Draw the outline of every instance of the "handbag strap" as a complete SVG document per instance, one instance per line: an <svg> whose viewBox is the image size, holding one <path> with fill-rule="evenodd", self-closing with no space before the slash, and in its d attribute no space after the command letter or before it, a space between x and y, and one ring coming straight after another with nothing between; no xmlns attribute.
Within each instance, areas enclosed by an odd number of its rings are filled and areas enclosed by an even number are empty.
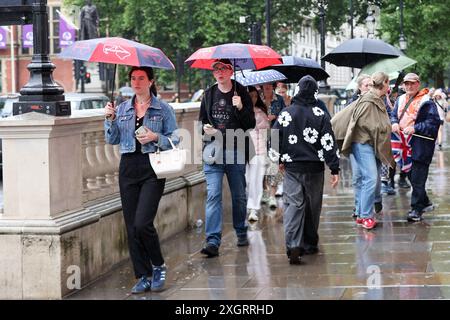
<svg viewBox="0 0 450 320"><path fill-rule="evenodd" d="M414 96L410 98L408 102L406 104L398 120L398 122L400 122L407 110L407 109L412 102L419 92L417 92Z"/></svg>
<svg viewBox="0 0 450 320"><path fill-rule="evenodd" d="M172 149L177 150L179 149L174 145L174 144L171 138L168 138L169 141L172 147ZM157 152L158 153L160 152L160 148L158 144L157 149L156 153Z"/></svg>

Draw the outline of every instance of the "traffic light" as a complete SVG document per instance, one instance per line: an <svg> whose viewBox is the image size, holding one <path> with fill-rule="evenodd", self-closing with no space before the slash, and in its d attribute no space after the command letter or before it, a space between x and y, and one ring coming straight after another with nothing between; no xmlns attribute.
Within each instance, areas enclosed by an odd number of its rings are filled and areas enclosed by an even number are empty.
<svg viewBox="0 0 450 320"><path fill-rule="evenodd" d="M86 67L83 65L81 65L79 69L79 78L85 80L86 72Z"/></svg>
<svg viewBox="0 0 450 320"><path fill-rule="evenodd" d="M91 81L91 76L90 72L86 72L85 75L85 83L90 83Z"/></svg>
<svg viewBox="0 0 450 320"><path fill-rule="evenodd" d="M73 70L75 79L78 80L80 79L80 68L82 64L82 61L78 60L74 60L73 63Z"/></svg>

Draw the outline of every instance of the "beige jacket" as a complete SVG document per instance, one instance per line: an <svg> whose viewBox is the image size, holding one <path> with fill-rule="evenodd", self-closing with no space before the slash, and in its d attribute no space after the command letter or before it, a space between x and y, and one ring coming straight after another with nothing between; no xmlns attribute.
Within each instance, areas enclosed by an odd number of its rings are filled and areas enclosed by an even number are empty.
<svg viewBox="0 0 450 320"><path fill-rule="evenodd" d="M386 108L382 99L369 91L334 116L331 121L334 133L342 154L348 156L351 152L351 146L353 142L361 143L363 144L368 143L374 147L375 154L378 159L387 165L393 166L394 162L391 151L391 125Z"/></svg>

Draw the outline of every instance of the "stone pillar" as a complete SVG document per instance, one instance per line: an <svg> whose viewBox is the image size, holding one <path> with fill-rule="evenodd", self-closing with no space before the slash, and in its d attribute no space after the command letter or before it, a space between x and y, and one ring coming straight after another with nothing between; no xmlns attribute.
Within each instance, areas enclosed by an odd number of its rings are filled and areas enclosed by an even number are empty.
<svg viewBox="0 0 450 320"><path fill-rule="evenodd" d="M4 191L4 209L3 218L14 219L48 219L59 215L64 212L81 208L82 204L81 165L80 159L81 155L81 131L83 123L75 119L63 118L57 118L34 112L20 116L9 118L0 122L0 135L2 139L3 157L3 182L5 186Z"/></svg>

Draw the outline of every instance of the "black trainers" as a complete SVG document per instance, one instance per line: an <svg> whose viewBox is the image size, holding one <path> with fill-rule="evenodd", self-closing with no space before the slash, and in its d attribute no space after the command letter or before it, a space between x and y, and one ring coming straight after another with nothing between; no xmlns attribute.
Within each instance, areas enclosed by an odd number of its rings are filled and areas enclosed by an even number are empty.
<svg viewBox="0 0 450 320"><path fill-rule="evenodd" d="M381 212L383 208L382 203L383 202L375 202L374 205L375 213L377 214Z"/></svg>
<svg viewBox="0 0 450 320"><path fill-rule="evenodd" d="M301 255L310 255L317 254L319 251L318 247L307 247L309 248L304 249L306 248L301 248Z"/></svg>
<svg viewBox="0 0 450 320"><path fill-rule="evenodd" d="M356 212L356 208L354 206L352 214L352 218L355 219L359 216L358 215Z"/></svg>
<svg viewBox="0 0 450 320"><path fill-rule="evenodd" d="M289 249L288 248L289 254L289 263L293 265L299 265L301 262L301 256L300 258L301 249L297 247Z"/></svg>
<svg viewBox="0 0 450 320"><path fill-rule="evenodd" d="M206 246L202 248L201 253L207 255L208 257L209 258L214 257L219 255L219 250L218 246L216 246L212 244L207 244Z"/></svg>
<svg viewBox="0 0 450 320"><path fill-rule="evenodd" d="M246 234L245 236L240 236L238 237L237 246L241 247L246 246L250 245L249 244L248 238Z"/></svg>
<svg viewBox="0 0 450 320"><path fill-rule="evenodd" d="M422 212L418 212L417 210L412 210L408 212L407 217L407 221L410 222L418 222L422 220Z"/></svg>

